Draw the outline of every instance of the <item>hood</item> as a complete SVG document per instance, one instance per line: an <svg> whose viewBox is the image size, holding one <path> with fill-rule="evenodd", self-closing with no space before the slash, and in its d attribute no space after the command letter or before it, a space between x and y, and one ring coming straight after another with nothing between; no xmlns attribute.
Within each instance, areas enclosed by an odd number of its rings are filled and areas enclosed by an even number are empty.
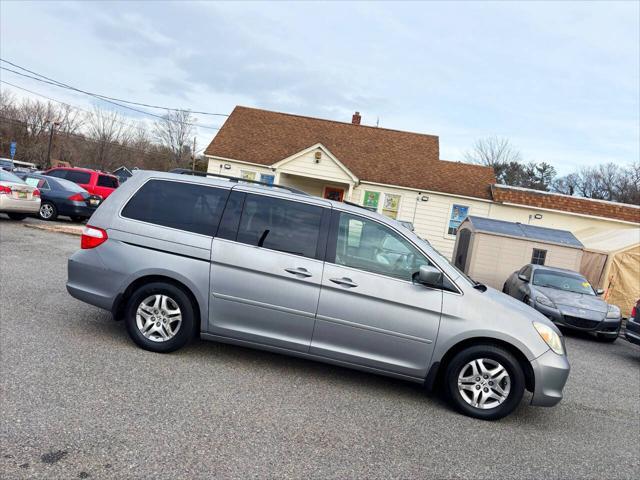
<svg viewBox="0 0 640 480"><path fill-rule="evenodd" d="M544 315L528 305L518 300L495 289L488 287L486 292L482 294L489 298L501 312L507 312L511 321L523 321L529 324L534 321L544 324L548 326L561 336L563 336L556 325Z"/></svg>
<svg viewBox="0 0 640 480"><path fill-rule="evenodd" d="M558 306L566 306L575 307L580 309L589 310L601 313L606 313L608 309L608 304L598 296L571 292L547 287L543 287L533 286L534 289L546 296Z"/></svg>

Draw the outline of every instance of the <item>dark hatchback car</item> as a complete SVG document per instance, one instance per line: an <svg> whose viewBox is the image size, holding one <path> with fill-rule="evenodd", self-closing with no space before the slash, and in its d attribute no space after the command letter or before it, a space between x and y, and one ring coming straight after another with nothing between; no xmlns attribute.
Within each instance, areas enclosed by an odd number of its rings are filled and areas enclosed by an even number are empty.
<svg viewBox="0 0 640 480"><path fill-rule="evenodd" d="M632 310L630 317L627 319L625 331L625 338L629 341L638 345L640 345L640 298L636 303Z"/></svg>
<svg viewBox="0 0 640 480"><path fill-rule="evenodd" d="M59 216L65 216L70 217L73 222L80 222L89 218L102 201L100 196L89 194L86 190L75 183L64 179L52 177L40 174L21 174L20 176L26 183L39 189L41 193L41 203L38 217L43 220L54 220Z"/></svg>

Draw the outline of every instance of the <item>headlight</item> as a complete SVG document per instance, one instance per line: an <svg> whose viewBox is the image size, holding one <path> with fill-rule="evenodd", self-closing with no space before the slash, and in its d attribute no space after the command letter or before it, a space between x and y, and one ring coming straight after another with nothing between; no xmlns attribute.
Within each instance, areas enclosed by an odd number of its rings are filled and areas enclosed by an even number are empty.
<svg viewBox="0 0 640 480"><path fill-rule="evenodd" d="M609 305L608 307L608 311L606 317L607 318L611 319L615 318L619 318L621 314L619 307L618 307L614 305Z"/></svg>
<svg viewBox="0 0 640 480"><path fill-rule="evenodd" d="M537 322L533 322L534 327L545 342L556 354L560 355L564 354L564 350L560 336L550 327L544 324Z"/></svg>
<svg viewBox="0 0 640 480"><path fill-rule="evenodd" d="M553 308L556 308L555 304L547 297L542 295L537 295L535 298L536 302L545 306Z"/></svg>

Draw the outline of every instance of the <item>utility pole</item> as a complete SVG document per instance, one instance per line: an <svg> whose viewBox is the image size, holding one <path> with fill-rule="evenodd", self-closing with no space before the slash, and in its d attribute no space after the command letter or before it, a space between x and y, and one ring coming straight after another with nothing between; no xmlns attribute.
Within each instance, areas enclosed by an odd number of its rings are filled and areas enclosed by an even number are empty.
<svg viewBox="0 0 640 480"><path fill-rule="evenodd" d="M196 171L195 170L195 165L196 153L195 155L196 147L196 138L195 135L193 140L192 159L192 170Z"/></svg>
<svg viewBox="0 0 640 480"><path fill-rule="evenodd" d="M50 126L50 132L48 146L47 157L47 161L46 168L50 168L51 166L51 151L53 138L55 127L60 125L60 123L55 121L53 122L49 120L47 120L47 124L48 122Z"/></svg>

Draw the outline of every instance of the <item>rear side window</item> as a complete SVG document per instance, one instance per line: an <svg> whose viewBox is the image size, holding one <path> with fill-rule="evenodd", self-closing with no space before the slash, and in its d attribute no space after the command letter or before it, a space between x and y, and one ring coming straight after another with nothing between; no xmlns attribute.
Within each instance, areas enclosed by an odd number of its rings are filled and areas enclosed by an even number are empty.
<svg viewBox="0 0 640 480"><path fill-rule="evenodd" d="M64 178L78 184L90 184L91 174L88 172L68 170Z"/></svg>
<svg viewBox="0 0 640 480"><path fill-rule="evenodd" d="M190 183L158 180L150 180L141 187L122 210L122 216L132 219L209 236L215 235L226 200L229 194L229 190Z"/></svg>
<svg viewBox="0 0 640 480"><path fill-rule="evenodd" d="M59 170L53 170L45 174L48 176L50 176L58 178L66 178L66 175L67 171L65 170L57 169Z"/></svg>
<svg viewBox="0 0 640 480"><path fill-rule="evenodd" d="M105 175L99 175L97 183L97 186L105 187L114 188L114 189L118 187L118 181L113 177Z"/></svg>
<svg viewBox="0 0 640 480"><path fill-rule="evenodd" d="M255 195L247 195L240 220L237 237L238 242L311 258L315 258L317 250L323 211L322 207L270 197Z"/></svg>

